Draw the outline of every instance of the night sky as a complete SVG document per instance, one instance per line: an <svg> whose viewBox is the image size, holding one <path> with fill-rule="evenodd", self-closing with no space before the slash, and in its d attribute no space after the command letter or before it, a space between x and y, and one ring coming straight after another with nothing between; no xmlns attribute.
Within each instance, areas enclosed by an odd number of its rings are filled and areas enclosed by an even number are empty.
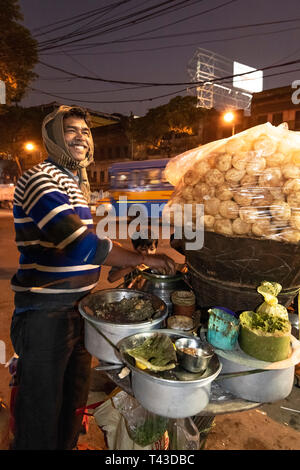
<svg viewBox="0 0 300 470"><path fill-rule="evenodd" d="M26 25L45 50L39 54L40 61L78 74L126 82L158 83L191 82L186 68L199 46L252 67L259 68L291 61L300 58L300 21L299 0L212 0L184 1L134 0L128 1L117 7L118 0L19 0ZM137 85L115 84L71 78L59 71L52 70L40 64L35 68L40 78L30 85L34 88L56 96L29 91L21 105L30 106L57 101L61 103L82 105L101 112L144 115L149 109L166 103L177 94L186 95L185 86L141 87ZM291 71L295 72L264 78L264 89L287 85L300 78L300 63L270 70L265 75ZM94 37L76 42L68 45L61 43L59 48L49 49L49 44L43 46L42 42L51 40L51 48L55 38L79 30L83 32L92 27ZM120 30L120 24L159 11L150 8L157 5L167 9L164 15L161 11L155 18L145 19L138 24L131 24ZM40 34L66 24L60 21L75 17L70 25L47 34ZM278 24L250 27L244 25L280 21ZM132 100L142 100L172 93L170 96L136 103ZM233 27L233 29L203 33L204 30ZM101 43L105 44L83 49L83 45ZM87 12L101 8L103 9L86 17ZM105 101L130 101L126 103L105 103ZM145 9L149 10L136 17L135 13ZM211 10L224 4L224 6L203 14L207 10ZM146 40L158 36L168 37ZM115 31L103 31L113 27ZM127 39L139 39L134 42Z"/></svg>

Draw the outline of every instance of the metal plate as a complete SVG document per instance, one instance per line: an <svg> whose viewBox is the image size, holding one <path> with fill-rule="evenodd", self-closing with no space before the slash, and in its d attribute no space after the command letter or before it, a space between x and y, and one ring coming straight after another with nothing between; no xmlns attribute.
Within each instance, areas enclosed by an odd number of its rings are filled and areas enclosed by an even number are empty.
<svg viewBox="0 0 300 470"><path fill-rule="evenodd" d="M88 295L79 303L79 310L82 316L96 324L115 325L131 326L140 324L145 326L151 324L153 321L162 319L163 317L167 315L165 303L158 297L150 293L129 289L107 289L95 292ZM105 303L118 302L125 298L129 299L134 297L138 297L146 300L150 300L155 311L155 312L151 319L146 321L125 323L115 323L96 316L95 312L99 307Z"/></svg>
<svg viewBox="0 0 300 470"><path fill-rule="evenodd" d="M176 332L176 331L168 329L161 329L155 332L141 332L125 338L120 341L117 346L119 348L122 361L126 364L129 369L147 376L151 376L154 381L161 381L164 383L171 383L181 386L188 383L196 383L204 382L207 380L211 381L213 376L217 376L220 372L222 367L218 358L215 354L209 364L208 368L202 373L191 373L186 371L178 365L175 368L168 371L157 372L142 370L135 366L135 359L127 354L126 350L136 347L143 343L148 338L156 334L165 334L169 336L172 341L183 337L186 338L195 338L195 336Z"/></svg>

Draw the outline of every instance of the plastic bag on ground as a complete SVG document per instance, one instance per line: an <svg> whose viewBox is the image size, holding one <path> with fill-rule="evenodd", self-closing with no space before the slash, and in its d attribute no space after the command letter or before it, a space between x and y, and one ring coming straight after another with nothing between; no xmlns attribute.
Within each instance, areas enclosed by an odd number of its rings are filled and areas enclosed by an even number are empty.
<svg viewBox="0 0 300 470"><path fill-rule="evenodd" d="M138 403L136 399L124 392L120 392L119 394L112 398L113 403L116 408L122 415L125 419L129 436L134 442L142 447L152 444L162 438L167 429L169 419L164 417L159 416L145 409Z"/></svg>
<svg viewBox="0 0 300 470"><path fill-rule="evenodd" d="M100 428L104 432L109 450L167 450L169 447L169 440L166 428L162 434L160 432L160 437L144 446L133 441L132 437L136 437L137 426L145 425L145 418L146 414L142 412L143 409L134 398L122 391L109 400L102 404L94 413L95 420ZM137 420L136 424L134 421L134 415ZM139 443L141 438L137 435Z"/></svg>
<svg viewBox="0 0 300 470"><path fill-rule="evenodd" d="M194 451L200 449L200 432L193 421L191 417L173 420L169 427L170 445L171 450L181 450Z"/></svg>

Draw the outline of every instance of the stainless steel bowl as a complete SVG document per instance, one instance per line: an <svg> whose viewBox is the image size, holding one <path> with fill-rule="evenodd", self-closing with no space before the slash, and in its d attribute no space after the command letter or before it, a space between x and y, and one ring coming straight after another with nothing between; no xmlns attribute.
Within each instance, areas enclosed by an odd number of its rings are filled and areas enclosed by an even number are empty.
<svg viewBox="0 0 300 470"><path fill-rule="evenodd" d="M175 343L176 351L178 360L181 366L185 369L190 372L198 373L206 370L210 361L214 354L214 349L210 345L199 340L195 339L179 338ZM182 350L183 348L186 350L190 349L192 351L190 352Z"/></svg>
<svg viewBox="0 0 300 470"><path fill-rule="evenodd" d="M122 364L122 361L114 349L96 330L100 330L115 346L121 339L144 330L153 330L163 328L167 314L166 304L157 296L147 293L130 289L108 289L89 294L79 302L79 311L85 321L85 348L94 356L104 362L115 364ZM152 318L146 321L135 323L115 323L107 321L95 315L95 311L105 302L115 302L120 301L124 298L131 298L136 296L150 300L154 308L155 312Z"/></svg>
<svg viewBox="0 0 300 470"><path fill-rule="evenodd" d="M114 288L110 289L100 290L89 294L80 301L79 306L79 310L83 317L97 324L105 324L114 326L132 326L139 324L147 325L155 321L167 316L165 303L158 297L150 293L131 289L121 289ZM154 310L152 318L146 320L135 322L124 322L120 323L116 321L115 322L96 315L96 310L102 305L106 303L118 302L125 298L129 299L137 297L146 300L150 300Z"/></svg>

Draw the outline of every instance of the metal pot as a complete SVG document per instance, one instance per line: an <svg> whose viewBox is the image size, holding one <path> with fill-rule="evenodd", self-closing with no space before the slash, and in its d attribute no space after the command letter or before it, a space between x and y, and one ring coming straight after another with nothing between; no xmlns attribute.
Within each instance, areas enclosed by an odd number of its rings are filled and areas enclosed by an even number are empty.
<svg viewBox="0 0 300 470"><path fill-rule="evenodd" d="M150 269L148 269L141 272L141 276L146 280L142 288L142 291L154 294L163 300L167 306L169 316L172 313L173 309L171 298L171 294L176 290L190 290L185 283L184 278L184 273L178 272L174 275L167 275L152 273Z"/></svg>
<svg viewBox="0 0 300 470"><path fill-rule="evenodd" d="M143 370L138 369L135 365L135 360L126 353L126 349L130 349L142 343L154 333L152 332L142 332L123 339L119 343L120 354L123 361L131 371L131 384L134 395L138 402L146 409L158 415L173 418L183 418L195 415L207 406L209 402L212 381L219 375L222 367L216 354L209 363L208 369L202 374L193 374L185 371L183 376L179 366L175 367L186 380L174 380L162 378L160 373L149 373ZM173 340L184 337L189 339L193 336L175 332L167 329L162 329L158 333L167 334Z"/></svg>
<svg viewBox="0 0 300 470"><path fill-rule="evenodd" d="M284 399L289 395L292 389L294 381L294 366L282 369L267 369L263 372L225 379L220 377L218 381L219 385L225 390L230 392L236 396L245 400L263 403L273 402ZM222 370L223 374L244 371L252 371L255 367L248 366L230 360L219 355L219 358L222 365Z"/></svg>
<svg viewBox="0 0 300 470"><path fill-rule="evenodd" d="M127 289L107 289L87 295L79 304L79 311L85 320L85 346L88 352L102 361L114 364L123 364L117 352L101 335L97 330L99 330L115 345L123 338L142 331L147 331L162 328L167 315L167 311L165 303L158 297L149 293ZM136 296L150 300L156 312L151 320L137 323L123 324L109 322L95 316L94 312L102 304L106 302L115 302L120 301L124 298L131 298Z"/></svg>
<svg viewBox="0 0 300 470"><path fill-rule="evenodd" d="M300 339L299 332L299 319L300 315L298 315L295 313L288 313L289 321L291 323L292 329L291 331L292 335L298 339Z"/></svg>

